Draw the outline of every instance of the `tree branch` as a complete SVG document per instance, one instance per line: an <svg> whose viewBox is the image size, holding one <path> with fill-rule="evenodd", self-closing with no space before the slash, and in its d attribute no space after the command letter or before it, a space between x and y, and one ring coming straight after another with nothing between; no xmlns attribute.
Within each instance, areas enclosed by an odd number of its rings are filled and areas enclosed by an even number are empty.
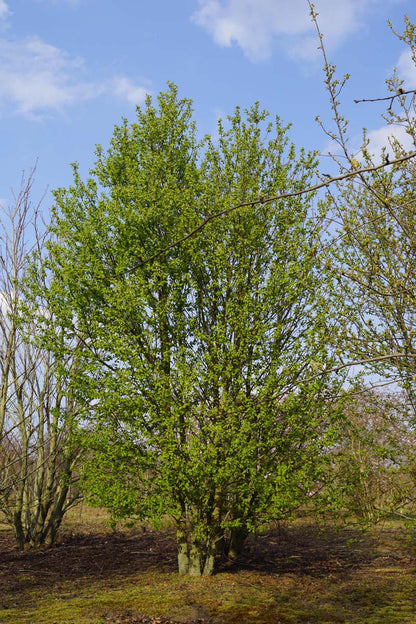
<svg viewBox="0 0 416 624"><path fill-rule="evenodd" d="M382 101L386 101L390 100L390 108L395 98L405 95L410 94L415 94L416 90L414 89L406 91L400 88L397 92L397 93L391 96L381 97L381 98L359 99L355 99L353 103L375 102Z"/></svg>
<svg viewBox="0 0 416 624"><path fill-rule="evenodd" d="M276 201L301 196L308 193L314 192L322 188L327 187L334 182L340 181L351 178L364 173L373 172L388 166L404 162L416 156L416 151L410 154L378 165L353 170L339 176L331 177L327 180L302 190L282 193L282 194L270 197L261 197L256 200L239 203L224 210L210 215L203 220L199 225L180 238L176 240L151 256L149 256L126 270L113 274L113 277L118 277L124 274L133 272L146 264L155 260L186 241L201 231L207 224L213 220L229 214L241 208L249 207L253 207L260 204L262 205Z"/></svg>
<svg viewBox="0 0 416 624"><path fill-rule="evenodd" d="M395 352L395 353L378 356L371 357L358 360L350 362L343 363L334 367L329 369L325 369L305 379L301 379L299 383L307 383L322 376L332 373L336 373L346 368L354 366L358 366L374 362L382 361L395 358L399 358L403 357L408 358L416 358L416 353L407 353Z"/></svg>

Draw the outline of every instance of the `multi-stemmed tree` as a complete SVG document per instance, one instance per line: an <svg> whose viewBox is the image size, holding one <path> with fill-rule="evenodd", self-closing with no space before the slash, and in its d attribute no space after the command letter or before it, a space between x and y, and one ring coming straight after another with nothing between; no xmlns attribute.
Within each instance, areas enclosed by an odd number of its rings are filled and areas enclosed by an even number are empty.
<svg viewBox="0 0 416 624"><path fill-rule="evenodd" d="M75 167L73 187L57 190L53 228L56 242L49 244L51 285L48 297L68 340L77 336L86 345L81 357L84 374L76 390L86 403L81 422L92 456L85 478L91 492L117 516L172 517L177 525L179 573L211 574L216 552L226 549L231 557L240 551L247 533L269 518L289 512L309 495L315 481L321 476L323 456L320 452L329 434L326 404L331 392L330 378L316 375L331 359L324 337L328 329L326 277L318 258L323 215L313 213L312 194L302 194L316 173L315 155L296 152L278 118L270 123L257 105L243 114L238 108L227 123L218 125L218 138L197 143L190 102L179 98L173 85L153 104L150 97L134 123L116 127L108 152L98 148L96 165L85 183Z"/></svg>
<svg viewBox="0 0 416 624"><path fill-rule="evenodd" d="M0 243L0 447L0 508L6 520L13 528L19 548L29 548L52 543L65 513L80 495L75 485L75 466L79 450L74 441L75 400L69 391L68 380L74 365L74 354L61 359L46 348L39 333L38 318L48 308L44 297L38 298L41 308L34 309L28 299L25 284L28 277L30 251L42 255L44 236L39 229L39 206L33 206L30 198L34 171L27 177L23 176L21 186L11 207L2 209ZM31 277L31 284L46 293L45 285Z"/></svg>

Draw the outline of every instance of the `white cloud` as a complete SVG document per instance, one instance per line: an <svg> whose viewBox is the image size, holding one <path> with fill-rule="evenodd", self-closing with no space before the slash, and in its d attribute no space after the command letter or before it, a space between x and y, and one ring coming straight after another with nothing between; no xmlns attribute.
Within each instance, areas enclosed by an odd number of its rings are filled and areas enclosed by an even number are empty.
<svg viewBox="0 0 416 624"><path fill-rule="evenodd" d="M143 87L132 83L127 77L119 76L113 79L108 79L100 83L83 79L86 72L82 58L72 58L62 50L43 41L38 37L32 37L22 41L0 40L0 108L13 111L32 119L42 118L45 114L60 113L68 107L104 94L114 95L132 104L142 104L147 90Z"/></svg>
<svg viewBox="0 0 416 624"><path fill-rule="evenodd" d="M412 53L410 49L403 51L400 56L397 63L397 67L398 73L400 78L404 80L404 86L403 84L405 90L416 89L416 65L415 61L412 56Z"/></svg>
<svg viewBox="0 0 416 624"><path fill-rule="evenodd" d="M8 6L5 0L0 0L0 19L5 19L10 13Z"/></svg>
<svg viewBox="0 0 416 624"><path fill-rule="evenodd" d="M199 0L200 8L192 15L192 20L210 33L219 46L229 47L234 43L241 47L246 55L254 60L266 59L270 54L274 38L278 38L291 56L310 59L317 55L318 41L315 28L311 21L306 0ZM325 43L328 48L338 45L350 34L359 28L363 12L373 0L314 0L315 7L319 14L319 25L325 36Z"/></svg>
<svg viewBox="0 0 416 624"><path fill-rule="evenodd" d="M368 142L367 151L372 157L374 164L381 164L384 158L383 151L390 156L391 161L394 157L394 145L396 141L400 144L405 151L415 151L416 147L411 136L408 134L403 126L393 124L389 125L386 124L382 126L366 132ZM338 157L343 161L344 157L343 151L336 141L329 141L321 151L321 156L326 158L322 161L323 166L328 167L326 157L330 154L333 156ZM362 135L354 135L349 144L349 153L359 162L363 163L362 148Z"/></svg>
<svg viewBox="0 0 416 624"><path fill-rule="evenodd" d="M393 141L397 140L404 149L410 151L415 149L411 136L406 132L403 126L386 125L368 132L367 137L369 141L368 151L372 154L376 156L380 155L384 147L387 153L390 149L390 157L394 156L393 155L391 147Z"/></svg>
<svg viewBox="0 0 416 624"><path fill-rule="evenodd" d="M304 0L229 0L225 5L218 0L199 0L200 7L192 17L193 21L207 30L217 44L224 47L229 47L234 43L241 47L248 56L254 59L266 58L269 54L273 36L281 34L297 34L309 26L308 14ZM302 10L298 12L301 5Z"/></svg>
<svg viewBox="0 0 416 624"><path fill-rule="evenodd" d="M143 103L146 97L149 92L145 87L134 84L131 80L126 77L122 76L117 76L112 80L113 91L115 95L125 100L133 105L139 105Z"/></svg>
<svg viewBox="0 0 416 624"><path fill-rule="evenodd" d="M60 111L65 107L76 102L97 96L97 85L79 80L78 76L82 68L82 61L78 59L73 59L57 48L44 42L39 37L32 37L22 41L10 41L4 39L0 41L0 102L12 104L16 107L18 112L28 116L36 117L48 111Z"/></svg>
<svg viewBox="0 0 416 624"><path fill-rule="evenodd" d="M0 0L0 19L4 19L9 13L9 10L5 0Z"/></svg>
<svg viewBox="0 0 416 624"><path fill-rule="evenodd" d="M411 137L402 125L385 125L367 132L366 136L368 140L367 150L374 160L375 164L383 162L383 150L390 155L390 159L393 159L394 153L393 146L396 141L407 151L415 151L415 146ZM354 153L354 158L362 163L362 153L361 149L362 143L362 136L355 135L349 145L350 153ZM322 155L331 154L343 158L343 153L341 147L334 141L330 141L322 151Z"/></svg>

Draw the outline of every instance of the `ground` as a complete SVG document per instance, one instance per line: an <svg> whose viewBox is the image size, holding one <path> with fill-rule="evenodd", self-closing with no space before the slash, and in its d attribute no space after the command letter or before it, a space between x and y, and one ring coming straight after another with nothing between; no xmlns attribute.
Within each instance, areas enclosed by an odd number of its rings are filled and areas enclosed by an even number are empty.
<svg viewBox="0 0 416 624"><path fill-rule="evenodd" d="M365 532L357 528L342 528L301 521L289 526L278 525L255 537L249 538L246 551L238 565L220 561L217 572L212 578L190 579L177 575L174 535L169 528L158 531L141 527L114 532L99 525L74 524L63 529L57 544L53 548L24 552L17 551L9 530L0 530L0 622L10 624L185 624L260 624L331 623L335 622L377 624L381 623L416 624L416 542L411 530L393 523Z"/></svg>

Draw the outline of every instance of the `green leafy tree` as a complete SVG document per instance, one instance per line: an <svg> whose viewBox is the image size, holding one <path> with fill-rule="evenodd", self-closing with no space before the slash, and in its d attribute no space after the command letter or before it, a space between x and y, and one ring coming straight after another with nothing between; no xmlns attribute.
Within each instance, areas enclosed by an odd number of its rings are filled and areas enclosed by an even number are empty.
<svg viewBox="0 0 416 624"><path fill-rule="evenodd" d="M319 259L323 215L313 214L311 194L302 194L316 171L315 156L302 152L297 156L278 117L271 123L257 104L243 114L238 108L227 124L218 123L218 138L197 142L190 100L179 99L174 85L159 96L156 107L150 97L134 123L116 126L109 150L97 149L97 162L88 180L83 182L75 166L73 187L57 190L53 230L57 242L50 244L52 285L48 296L69 340L80 335L86 347L81 356L84 373L77 390L86 407L81 424L93 455L84 480L97 502L112 508L115 517L172 517L177 529L179 573L212 574L215 554L222 551L237 557L247 533L268 520L291 512L308 497L315 483L324 473L322 450L332 435L326 405L333 391L331 377L318 374L333 361L324 341L328 329L327 280Z"/></svg>

